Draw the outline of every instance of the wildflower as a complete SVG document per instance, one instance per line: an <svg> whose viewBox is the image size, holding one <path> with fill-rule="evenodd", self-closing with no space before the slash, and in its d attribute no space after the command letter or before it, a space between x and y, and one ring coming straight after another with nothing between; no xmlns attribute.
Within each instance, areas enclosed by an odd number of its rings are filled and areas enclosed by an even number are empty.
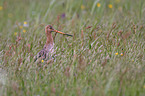
<svg viewBox="0 0 145 96"><path fill-rule="evenodd" d="M24 23L25 24L27 24L26 20Z"/></svg>
<svg viewBox="0 0 145 96"><path fill-rule="evenodd" d="M23 26L26 27L30 26L29 25L25 20Z"/></svg>
<svg viewBox="0 0 145 96"><path fill-rule="evenodd" d="M108 6L109 8L113 8L112 4L109 4Z"/></svg>
<svg viewBox="0 0 145 96"><path fill-rule="evenodd" d="M85 8L85 6L83 5L81 5L81 9L84 10Z"/></svg>
<svg viewBox="0 0 145 96"><path fill-rule="evenodd" d="M43 63L44 61L42 58L41 62Z"/></svg>
<svg viewBox="0 0 145 96"><path fill-rule="evenodd" d="M17 33L17 32L15 32L14 34L16 37Z"/></svg>
<svg viewBox="0 0 145 96"><path fill-rule="evenodd" d="M10 18L14 15L10 13L8 15L9 19Z"/></svg>
<svg viewBox="0 0 145 96"><path fill-rule="evenodd" d="M143 87L145 90L145 85Z"/></svg>
<svg viewBox="0 0 145 96"><path fill-rule="evenodd" d="M122 56L123 56L123 53L119 54Z"/></svg>
<svg viewBox="0 0 145 96"><path fill-rule="evenodd" d="M97 7L100 7L102 5L99 3L97 3Z"/></svg>
<svg viewBox="0 0 145 96"><path fill-rule="evenodd" d="M62 15L61 13L61 18L65 18L65 13L63 13Z"/></svg>
<svg viewBox="0 0 145 96"><path fill-rule="evenodd" d="M134 59L132 59L132 62L134 62Z"/></svg>
<svg viewBox="0 0 145 96"><path fill-rule="evenodd" d="M115 53L115 55L118 55L118 53Z"/></svg>
<svg viewBox="0 0 145 96"><path fill-rule="evenodd" d="M24 26L19 26L20 29L24 28L22 27Z"/></svg>
<svg viewBox="0 0 145 96"><path fill-rule="evenodd" d="M27 32L25 31L27 30L23 29L23 33Z"/></svg>
<svg viewBox="0 0 145 96"><path fill-rule="evenodd" d="M4 9L2 8L4 7L0 6L0 11Z"/></svg>

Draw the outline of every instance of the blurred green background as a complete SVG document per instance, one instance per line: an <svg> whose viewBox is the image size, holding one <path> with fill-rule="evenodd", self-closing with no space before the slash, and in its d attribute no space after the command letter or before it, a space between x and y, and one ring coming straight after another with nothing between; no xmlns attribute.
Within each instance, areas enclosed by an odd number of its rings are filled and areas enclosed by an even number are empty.
<svg viewBox="0 0 145 96"><path fill-rule="evenodd" d="M53 95L68 96L140 96L145 96L145 24L145 0L0 0L0 75L0 95L3 96L41 96ZM73 38L57 34L58 35L53 34L55 46L55 60L48 64L44 62L37 63L33 62L33 58L43 47L46 41L44 29L47 24L51 24L56 29L69 34L74 34Z"/></svg>

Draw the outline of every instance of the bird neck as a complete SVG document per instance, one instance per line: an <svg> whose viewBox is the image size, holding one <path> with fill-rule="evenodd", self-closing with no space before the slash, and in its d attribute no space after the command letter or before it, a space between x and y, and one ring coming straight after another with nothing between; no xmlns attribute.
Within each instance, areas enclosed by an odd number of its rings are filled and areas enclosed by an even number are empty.
<svg viewBox="0 0 145 96"><path fill-rule="evenodd" d="M46 34L47 38L46 45L53 44L53 38L51 32L47 32Z"/></svg>

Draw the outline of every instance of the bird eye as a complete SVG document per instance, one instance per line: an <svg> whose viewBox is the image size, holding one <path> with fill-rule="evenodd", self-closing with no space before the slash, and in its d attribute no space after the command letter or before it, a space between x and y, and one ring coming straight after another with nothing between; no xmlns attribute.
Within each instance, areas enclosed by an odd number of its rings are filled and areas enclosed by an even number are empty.
<svg viewBox="0 0 145 96"><path fill-rule="evenodd" d="M52 29L52 26L47 27L50 29Z"/></svg>

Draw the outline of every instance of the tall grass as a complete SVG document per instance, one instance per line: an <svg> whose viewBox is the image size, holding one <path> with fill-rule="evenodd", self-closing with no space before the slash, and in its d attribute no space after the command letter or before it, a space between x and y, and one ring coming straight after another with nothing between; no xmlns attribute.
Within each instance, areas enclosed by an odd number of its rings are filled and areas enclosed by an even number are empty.
<svg viewBox="0 0 145 96"><path fill-rule="evenodd" d="M2 0L0 2L0 42L0 90L0 96L10 96L8 95L17 96L25 95L40 96L52 95L69 96L75 95L84 96L145 96L145 23L145 0L41 0ZM73 38L57 34L53 33L55 46L54 61L49 63L43 62L39 63L33 62L33 58L44 46L46 39L44 29L46 24L51 24L55 29L60 30L66 33L73 34ZM107 7L111 3L112 8ZM100 3L100 8L96 5ZM26 28L24 22L28 24Z"/></svg>

